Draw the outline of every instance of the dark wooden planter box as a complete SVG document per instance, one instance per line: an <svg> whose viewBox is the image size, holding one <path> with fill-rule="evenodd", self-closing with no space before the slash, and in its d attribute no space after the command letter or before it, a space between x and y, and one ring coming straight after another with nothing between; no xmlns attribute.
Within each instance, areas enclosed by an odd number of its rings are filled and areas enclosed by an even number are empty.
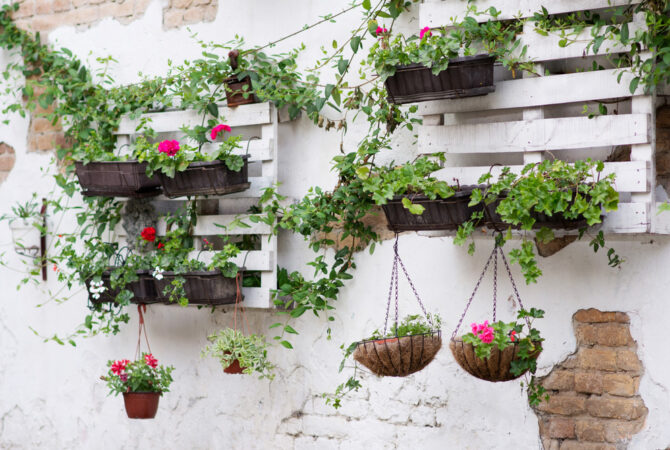
<svg viewBox="0 0 670 450"><path fill-rule="evenodd" d="M423 195L411 195L407 196L413 203L422 205L425 209L421 215L412 214L403 206L402 201L403 196L397 196L382 207L387 218L389 229L396 232L409 231L436 230L455 230L464 222L468 220L473 212L482 210L481 204L470 208L468 205L472 188L464 188L447 199L439 199L432 200Z"/></svg>
<svg viewBox="0 0 670 450"><path fill-rule="evenodd" d="M219 271L194 271L181 274L173 272L163 272L163 279L155 281L160 300L169 304L169 300L164 293L165 288L177 277L182 276L185 280L184 289L190 305L222 305L235 303L237 292L236 278L230 278L226 277Z"/></svg>
<svg viewBox="0 0 670 450"><path fill-rule="evenodd" d="M99 299L94 299L91 294L90 289L92 278L85 279L85 283L89 298L89 302L94 305L98 304L111 303L115 302L115 299L119 292L119 289L111 289L111 270L107 270L102 273L101 278L105 291L101 293Z"/></svg>
<svg viewBox="0 0 670 450"><path fill-rule="evenodd" d="M240 79L236 77L232 77L225 80L224 82L227 88L226 90L227 106L230 107L234 107L242 105L256 103L258 98L252 93L252 84L251 79L248 75L247 77ZM249 93L246 99L244 96L245 92Z"/></svg>
<svg viewBox="0 0 670 450"><path fill-rule="evenodd" d="M77 161L74 166L82 189L82 194L86 196L121 197L131 197L138 198L155 196L161 194L161 187L160 180L155 176L150 178L146 174L147 164L134 161L92 162L85 165L81 162Z"/></svg>
<svg viewBox="0 0 670 450"><path fill-rule="evenodd" d="M405 66L398 66L395 74L387 79L385 83L388 95L388 99L391 103L400 104L443 99L450 99L485 95L495 90L493 79L493 65L496 57L486 55L478 55L455 58L451 60L447 69L434 76L430 69L420 64L413 64Z"/></svg>
<svg viewBox="0 0 670 450"><path fill-rule="evenodd" d="M539 229L544 227L552 229L576 229L588 226L586 218L582 217L575 219L567 219L561 214L556 214L551 216L533 211L530 213L536 220L533 225L533 229ZM490 204L485 206L485 212L484 219L488 228L501 229L507 229L511 225L502 221L501 217L496 211L502 198L499 199ZM511 226L515 229L520 229L521 225Z"/></svg>
<svg viewBox="0 0 670 450"><path fill-rule="evenodd" d="M131 292L132 290L134 296L131 300L132 303L141 304L147 304L156 303L160 301L157 289L156 288L156 281L148 270L137 271L137 274L140 280L130 283L127 287Z"/></svg>
<svg viewBox="0 0 670 450"><path fill-rule="evenodd" d="M172 198L181 196L202 195L222 195L247 190L250 186L248 179L248 155L244 155L244 166L237 172L230 170L223 161L199 162L191 163L185 171L175 173L175 177L171 178L161 173L160 178L165 195Z"/></svg>

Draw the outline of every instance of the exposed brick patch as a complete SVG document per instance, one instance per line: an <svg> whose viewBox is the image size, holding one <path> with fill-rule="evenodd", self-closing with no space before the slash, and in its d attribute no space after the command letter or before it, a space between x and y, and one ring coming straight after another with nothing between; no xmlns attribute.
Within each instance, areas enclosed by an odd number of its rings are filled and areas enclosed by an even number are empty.
<svg viewBox="0 0 670 450"><path fill-rule="evenodd" d="M670 106L666 105L657 109L656 114L656 161L657 183L661 185L665 188L666 192L670 193Z"/></svg>
<svg viewBox="0 0 670 450"><path fill-rule="evenodd" d="M0 143L0 183L5 181L14 166L15 162L15 153L14 149L10 146L4 143Z"/></svg>
<svg viewBox="0 0 670 450"><path fill-rule="evenodd" d="M386 217L381 207L374 207L360 220L366 225L371 227L373 231L377 234L380 240L387 240L395 238L395 233L388 229ZM343 232L342 228L343 224L339 222L337 223L331 223L332 231L328 233L317 233L315 236L316 239L330 239L335 243L331 246L337 250L347 246L351 247L354 243L353 237L349 236L343 239L341 236ZM358 250L363 250L360 246L360 242L354 242Z"/></svg>
<svg viewBox="0 0 670 450"><path fill-rule="evenodd" d="M106 18L113 18L123 24L129 23L143 16L151 0L22 0L19 9L13 16L21 28L46 33L60 26L71 26L88 27ZM203 22L210 22L215 19L218 8L218 0L170 0L168 7L163 10L163 24L166 29Z"/></svg>
<svg viewBox="0 0 670 450"><path fill-rule="evenodd" d="M595 309L579 310L573 317L573 324L577 341L577 351L560 363L546 376L538 380L551 394L550 400L534 407L538 419L542 445L547 450L614 450L624 447L633 435L643 428L648 411L639 393L639 382L643 368L636 352L636 344L630 333L628 315L620 312L603 312Z"/></svg>

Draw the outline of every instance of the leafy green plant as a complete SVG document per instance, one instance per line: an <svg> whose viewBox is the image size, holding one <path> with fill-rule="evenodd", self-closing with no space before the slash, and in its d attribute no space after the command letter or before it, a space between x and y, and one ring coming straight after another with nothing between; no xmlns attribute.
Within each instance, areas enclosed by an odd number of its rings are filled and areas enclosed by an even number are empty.
<svg viewBox="0 0 670 450"><path fill-rule="evenodd" d="M101 376L102 380L106 381L110 390L110 394L119 395L117 394L140 392L154 392L162 394L169 391L169 387L173 380L172 376L173 366L158 366L158 361L149 353L143 353L140 359L135 361L123 360L110 360L108 363L109 370L106 376Z"/></svg>
<svg viewBox="0 0 670 450"><path fill-rule="evenodd" d="M371 337L364 340L375 340L396 337L400 337L425 334L440 330L442 322L440 316L437 314L431 315L429 312L427 318L422 315L409 315L403 318L400 323L393 323L387 333L384 333L376 330L372 333Z"/></svg>
<svg viewBox="0 0 670 450"><path fill-rule="evenodd" d="M224 369L230 366L236 359L244 373L250 375L256 373L260 379L265 378L272 380L275 375L273 372L275 365L270 362L267 357L267 344L264 337L254 334L248 335L244 335L241 331L230 328L226 328L208 337L211 343L202 351L203 357L208 355L218 359Z"/></svg>
<svg viewBox="0 0 670 450"><path fill-rule="evenodd" d="M533 374L527 384L530 405L537 405L543 400L548 400L544 387L536 383L534 375L537 368L536 357L542 349L541 343L545 340L541 337L539 330L532 327L532 319L544 318L544 310L532 308L528 310L520 310L517 316L517 320L523 320L523 322L508 322L498 321L489 325L487 320L481 324L471 324L472 331L462 336L463 342L473 346L477 358L484 359L489 358L493 349L497 348L501 351L511 346L515 345L519 348L516 357L511 363L510 370L513 375L518 376L527 372ZM524 331L524 324L528 324L528 330Z"/></svg>

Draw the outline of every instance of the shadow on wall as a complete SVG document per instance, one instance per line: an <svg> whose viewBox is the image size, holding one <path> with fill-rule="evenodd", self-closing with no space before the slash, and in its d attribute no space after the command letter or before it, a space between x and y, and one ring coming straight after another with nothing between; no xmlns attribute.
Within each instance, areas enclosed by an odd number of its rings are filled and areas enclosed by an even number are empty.
<svg viewBox="0 0 670 450"><path fill-rule="evenodd" d="M577 341L577 351L560 363L546 376L539 380L551 396L549 402L544 402L534 408L539 420L540 436L545 450L588 449L617 450L643 428L648 411L639 393L639 387L643 366L636 353L637 345L630 333L630 321L627 314L620 312L604 312L594 309L576 311L573 317L573 325Z"/></svg>

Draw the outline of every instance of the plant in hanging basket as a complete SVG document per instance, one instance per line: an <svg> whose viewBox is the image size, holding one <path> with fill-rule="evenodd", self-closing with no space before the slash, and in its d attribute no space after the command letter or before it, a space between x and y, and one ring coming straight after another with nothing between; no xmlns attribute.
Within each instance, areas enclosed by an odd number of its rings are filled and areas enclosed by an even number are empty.
<svg viewBox="0 0 670 450"><path fill-rule="evenodd" d="M227 107L234 107L242 105L256 103L258 100L252 91L252 81L250 75L245 72L247 71L240 71L239 73L224 80L226 92ZM229 52L229 62L232 69L237 71L240 61L240 51L236 49Z"/></svg>
<svg viewBox="0 0 670 450"><path fill-rule="evenodd" d="M428 314L427 321L424 317L417 315L411 315L406 317L398 324L393 325L388 333L382 333L376 330L370 338L358 342L353 353L354 359L377 375L382 376L406 376L421 370L432 361L442 345L440 328L441 322L439 315L432 316Z"/></svg>
<svg viewBox="0 0 670 450"><path fill-rule="evenodd" d="M148 163L147 175L158 171L165 195L171 197L198 195L221 195L245 190L249 188L248 175L248 155L239 156L232 152L239 147L240 136L231 136L220 142L216 150L210 153L205 153L174 140L164 140L157 144L150 144L138 138L138 160ZM198 126L195 130L183 130L202 147L206 142L208 129ZM216 125L212 122L212 128L208 131L212 141L216 141L218 135L231 130L229 126L222 124Z"/></svg>
<svg viewBox="0 0 670 450"><path fill-rule="evenodd" d="M132 419L149 419L155 417L157 410L160 396L164 393L169 391L169 387L173 380L172 376L173 366L158 366L158 360L149 353L144 353L137 361L121 360L110 360L108 364L109 370L106 376L100 376L107 384L112 395L124 394L124 403L128 417Z"/></svg>
<svg viewBox="0 0 670 450"><path fill-rule="evenodd" d="M12 213L0 216L0 221L7 219L9 226L16 253L23 256L34 257L39 256L40 246L40 242L42 234L42 218L40 214L40 207L35 193L31 199L23 203L17 202L11 209Z"/></svg>
<svg viewBox="0 0 670 450"><path fill-rule="evenodd" d="M514 380L529 372L534 375L536 368L536 361L542 351L542 345L543 339L538 330L532 327L532 319L544 317L544 311L532 308L528 311L521 309L516 317L521 321L507 323L500 321L490 324L486 321L480 324L471 323L471 332L460 337L451 339L450 348L455 359L460 366L470 374L485 381L498 382ZM529 385L529 399L532 404L538 404L543 393L532 379ZM529 328L524 331L524 324Z"/></svg>
<svg viewBox="0 0 670 450"><path fill-rule="evenodd" d="M226 328L215 334L210 335L208 339L211 343L202 352L203 356L211 356L218 359L225 373L232 374L257 374L260 379L264 378L273 379L275 365L270 362L267 357L267 344L264 336L252 334L244 335L241 331L230 328Z"/></svg>

